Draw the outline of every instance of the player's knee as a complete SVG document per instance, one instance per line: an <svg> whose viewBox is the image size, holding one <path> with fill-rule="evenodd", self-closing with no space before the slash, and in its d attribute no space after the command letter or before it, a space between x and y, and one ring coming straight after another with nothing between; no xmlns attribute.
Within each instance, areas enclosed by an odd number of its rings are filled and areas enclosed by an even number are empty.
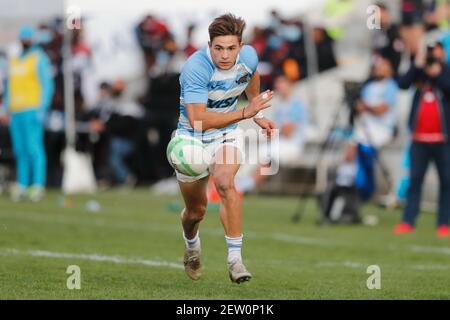
<svg viewBox="0 0 450 320"><path fill-rule="evenodd" d="M197 205L187 209L185 214L186 214L188 219L193 221L198 222L202 220L206 212L206 205L202 205Z"/></svg>
<svg viewBox="0 0 450 320"><path fill-rule="evenodd" d="M218 192L221 197L226 197L228 193L234 190L234 183L232 179L228 177L218 176L214 178L215 180L215 185Z"/></svg>

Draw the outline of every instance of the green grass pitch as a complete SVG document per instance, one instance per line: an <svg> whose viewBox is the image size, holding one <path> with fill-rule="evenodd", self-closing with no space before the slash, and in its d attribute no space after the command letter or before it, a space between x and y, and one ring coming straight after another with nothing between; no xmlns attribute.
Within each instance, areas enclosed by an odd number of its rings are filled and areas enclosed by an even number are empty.
<svg viewBox="0 0 450 320"><path fill-rule="evenodd" d="M169 202L180 201L180 197L154 196L146 188L132 191L112 190L89 196L74 196L64 203L61 193L50 192L42 203L12 203L4 196L0 197L0 299L420 299L450 299L450 239L436 239L434 226L435 214L422 213L416 233L398 237L391 232L393 225L399 221L399 210L389 211L373 206L364 207L363 215L371 214L379 217L379 224L375 226L316 226L316 204L310 200L305 214L299 224L291 224L290 219L298 200L292 197L249 196L245 198L243 211L244 243L243 251L244 261L253 276L252 282L236 285L229 281L226 265L226 247L218 212L210 209L200 229L204 268L204 276L194 283L185 275L182 265L183 245L178 213L168 209ZM68 290L66 283L69 276L66 272L68 265L78 265L81 271L81 290ZM366 268L371 265L379 265L381 272L381 289L368 290L366 283L369 275ZM89 211L85 204L90 200L96 200L101 206L101 212Z"/></svg>

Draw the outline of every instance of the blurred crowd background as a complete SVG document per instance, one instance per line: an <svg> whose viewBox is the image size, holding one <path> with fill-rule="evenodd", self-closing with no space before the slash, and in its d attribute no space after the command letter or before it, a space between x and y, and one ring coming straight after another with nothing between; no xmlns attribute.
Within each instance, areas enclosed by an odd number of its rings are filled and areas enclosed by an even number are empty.
<svg viewBox="0 0 450 320"><path fill-rule="evenodd" d="M64 169L62 155L66 145L67 129L64 66L65 58L70 56L70 68L73 76L74 126L76 130L76 150L89 156L98 185L102 187L148 185L173 177L173 171L166 159L166 146L177 123L179 108L179 75L184 63L198 48L207 45L205 24L222 12L211 12L200 21L174 18L173 9L166 14L159 10L145 12L137 19L125 19L123 29L127 28L127 32L117 32L116 37L109 37L107 50L102 42L102 24L91 15L81 16L81 29L67 30L67 19L63 15L28 23L26 18L18 19L15 28L5 28L0 37L0 99L5 100L5 92L8 85L8 68L10 59L20 52L19 32L25 24L31 28L33 45L39 46L48 57L54 90L44 119L46 164L46 188L61 188ZM279 103L284 102L282 83L276 84L276 79L281 76L293 88L284 95L295 95L300 99L308 117L298 117L299 127L304 128L302 155L295 158L290 167L314 167L321 143L327 138L330 127L343 102L352 92L346 89L345 84L351 82L363 83L372 78L374 72L393 79L407 71L424 44L436 47L436 57L448 64L450 56L450 2L445 0L402 0L390 1L326 0L297 12L286 7L261 10L254 8L258 19L250 19L243 40L255 48L260 60L258 70L261 75L261 90L275 87ZM409 141L406 116L411 104L412 92L405 91L399 98L392 97L396 114L391 134L383 146L391 144L396 146L386 153L394 183L401 178L402 155ZM15 180L15 163L9 128L11 121L6 108L0 108L0 178L3 187ZM372 13L368 8L375 3L381 12L380 28L370 28ZM351 126L352 110L345 108L345 114L340 121L345 129ZM273 184L266 191L288 192L289 183ZM70 55L64 55L64 38L70 37ZM121 20L107 24L121 30ZM349 158L351 151L339 151ZM128 69L139 70L131 75ZM346 138L344 130L341 137Z"/></svg>

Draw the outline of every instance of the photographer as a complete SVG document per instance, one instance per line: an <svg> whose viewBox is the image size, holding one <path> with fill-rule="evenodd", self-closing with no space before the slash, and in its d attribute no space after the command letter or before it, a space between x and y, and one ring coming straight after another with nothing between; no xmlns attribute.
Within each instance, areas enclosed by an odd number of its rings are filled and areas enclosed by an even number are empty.
<svg viewBox="0 0 450 320"><path fill-rule="evenodd" d="M399 88L408 89L412 84L416 87L409 118L412 142L410 152L411 163L410 176L410 185L408 191L406 203L401 223L394 228L395 233L402 234L414 231L416 219L420 209L422 186L429 162L433 159L437 168L440 184L439 204L437 222L437 236L442 237L450 236L449 226L450 222L450 185L450 145L449 141L450 125L450 67L445 63L440 54L442 47L439 43L429 44L425 52L424 45L417 53L414 63L406 73L398 79Z"/></svg>

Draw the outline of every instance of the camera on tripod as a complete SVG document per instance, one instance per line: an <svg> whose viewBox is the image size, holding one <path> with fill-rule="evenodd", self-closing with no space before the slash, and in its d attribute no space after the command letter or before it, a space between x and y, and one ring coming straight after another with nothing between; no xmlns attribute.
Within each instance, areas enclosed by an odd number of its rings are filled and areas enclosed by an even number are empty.
<svg viewBox="0 0 450 320"><path fill-rule="evenodd" d="M344 97L345 103L349 109L350 113L349 114L349 127L353 127L355 117L357 114L356 108L357 102L361 97L361 92L364 85L364 82L351 81L345 81L344 84Z"/></svg>

